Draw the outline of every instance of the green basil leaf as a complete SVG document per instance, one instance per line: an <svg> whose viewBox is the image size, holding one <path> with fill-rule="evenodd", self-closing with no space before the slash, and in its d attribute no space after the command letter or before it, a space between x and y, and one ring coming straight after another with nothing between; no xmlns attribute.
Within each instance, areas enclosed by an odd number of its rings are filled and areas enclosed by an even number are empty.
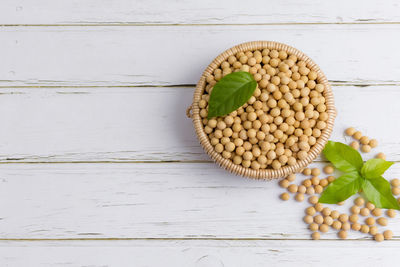
<svg viewBox="0 0 400 267"><path fill-rule="evenodd" d="M397 200L393 196L391 191L391 187L389 182L381 176L371 179L365 179L362 185L363 192L368 200L374 204L377 208L395 209L400 210L400 206Z"/></svg>
<svg viewBox="0 0 400 267"><path fill-rule="evenodd" d="M363 179L356 170L343 175L338 178L333 182L324 190L319 199L320 204L321 203L335 204L345 200L351 196L358 192L362 185Z"/></svg>
<svg viewBox="0 0 400 267"><path fill-rule="evenodd" d="M395 163L393 162L389 162L382 159L369 159L363 166L361 170L361 172L362 176L368 179L371 179L382 176L387 169L392 165Z"/></svg>
<svg viewBox="0 0 400 267"><path fill-rule="evenodd" d="M324 148L323 152L326 158L338 169L344 172L360 171L363 165L363 161L361 156L359 152L351 147L342 143L338 142L328 141Z"/></svg>
<svg viewBox="0 0 400 267"><path fill-rule="evenodd" d="M250 98L253 94L257 86L257 82L256 82L251 74L247 72L233 72L235 73L228 74L215 84L212 90L209 101L208 118L223 116L230 113L245 104Z"/></svg>

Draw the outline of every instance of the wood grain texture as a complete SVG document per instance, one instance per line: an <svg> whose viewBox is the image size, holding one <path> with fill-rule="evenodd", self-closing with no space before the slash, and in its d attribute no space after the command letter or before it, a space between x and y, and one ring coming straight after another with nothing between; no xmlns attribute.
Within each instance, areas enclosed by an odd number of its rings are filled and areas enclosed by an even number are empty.
<svg viewBox="0 0 400 267"><path fill-rule="evenodd" d="M137 1L121 0L115 1L99 0L74 1L62 0L58 1L40 0L34 2L26 0L3 0L0 12L0 24L7 24L129 24L237 24L322 23L375 23L400 22L400 8L396 0L381 2L370 0L363 1L361 6L358 1L350 1L340 0L332 2L328 1L322 2L311 0L303 0L299 6L298 1L293 0L277 2L257 0L250 3L236 0L232 1L225 0L221 1L183 1L175 0L166 2L161 0Z"/></svg>
<svg viewBox="0 0 400 267"><path fill-rule="evenodd" d="M230 174L211 163L196 163L122 164L0 164L0 239L68 239L73 238L84 239L125 238L132 239L162 238L185 239L286 239L310 239L310 234L302 220L307 202L298 203L293 200L284 202L279 199L279 194L285 191L279 187L276 181L260 181L247 179ZM396 240L400 238L400 215L389 222L388 228L393 230ZM400 176L400 165L396 164L384 175L388 179ZM349 239L370 240L370 236L350 231ZM346 206L332 207L346 213L352 201L348 200ZM336 239L336 233L332 231L322 236L323 239ZM300 174L297 181L305 178ZM314 163L313 167L323 165Z"/></svg>
<svg viewBox="0 0 400 267"><path fill-rule="evenodd" d="M144 88L22 88L0 89L0 115L0 123L2 127L0 131L0 162L65 162L94 161L112 162L135 161L200 161L209 160L198 143L190 119L186 118L185 110L191 104L194 87L148 87ZM372 153L385 152L390 160L400 160L399 143L396 133L400 132L400 125L395 122L400 120L400 107L398 103L400 91L398 86L373 86L365 87L343 86L333 86L338 115L331 140L349 143L352 139L343 135L344 129L352 125L372 138L377 138L381 144Z"/></svg>
<svg viewBox="0 0 400 267"><path fill-rule="evenodd" d="M12 267L29 266L63 267L68 266L115 267L136 266L134 267L163 266L214 267L230 266L234 267L245 266L365 266L393 266L393 262L387 259L393 259L393 252L399 249L400 242L383 242L383 243L348 241L343 242L331 241L225 241L123 241L101 242L78 242L74 241L62 242L0 242L0 259L4 266Z"/></svg>
<svg viewBox="0 0 400 267"><path fill-rule="evenodd" d="M389 160L400 161L398 133L400 114L400 65L399 56L400 4L395 0L380 2L371 0L322 2L312 0L275 2L258 0L251 3L240 1L173 1L89 0L81 1L57 0L3 0L0 6L0 126L0 266L294 266L359 266L393 266L393 254L400 246L400 215L391 220L388 227L395 233L394 240L378 244L371 241L368 235L351 232L347 241L339 241L333 231L323 235L320 242L309 241L310 234L302 220L307 203L283 202L278 197L283 191L275 182L249 180L232 175L211 163L198 144L190 120L183 115L192 98L193 86L209 62L222 51L238 43L255 40L270 40L283 42L302 50L317 62L333 84L339 114L332 139L337 141L350 142L342 135L344 128L352 125L380 141L378 149L364 158L372 157L377 151L385 151ZM386 178L400 177L400 167L395 164L387 173ZM338 210L348 211L350 200ZM311 165L322 167L322 162Z"/></svg>
<svg viewBox="0 0 400 267"><path fill-rule="evenodd" d="M400 29L400 24L392 25L280 25L258 26L227 26L147 27L143 26L129 27L117 26L111 27L4 27L0 32L0 40L2 47L0 54L2 61L0 65L0 86L6 87L13 86L119 86L196 84L206 66L220 53L230 47L242 42L256 40L272 40L286 43L301 50L317 62L330 80L336 83L377 84L399 84L400 66L399 56L400 38L396 38Z"/></svg>

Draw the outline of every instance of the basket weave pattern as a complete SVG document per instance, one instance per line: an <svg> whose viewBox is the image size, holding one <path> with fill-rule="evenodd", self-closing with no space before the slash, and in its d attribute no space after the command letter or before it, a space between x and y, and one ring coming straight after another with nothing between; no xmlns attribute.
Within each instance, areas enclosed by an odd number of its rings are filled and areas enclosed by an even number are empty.
<svg viewBox="0 0 400 267"><path fill-rule="evenodd" d="M330 85L325 75L320 69L310 58L300 51L294 48L284 44L270 41L254 41L237 45L229 49L217 56L205 70L202 75L197 85L194 93L193 102L189 108L187 114L192 119L196 134L205 152L217 163L223 168L233 173L250 178L261 179L268 179L285 177L290 174L297 172L305 167L313 161L321 152L330 137L333 127L336 114L336 110L334 104L334 99ZM255 170L235 164L229 159L222 158L222 155L215 151L205 131L200 114L199 102L206 86L206 77L214 72L220 65L224 61L230 56L239 52L243 52L263 49L265 48L285 51L289 54L297 55L298 59L306 62L307 67L314 71L318 74L317 81L325 86L324 95L326 102L328 118L326 124L326 128L322 130L322 134L317 140L316 144L313 145L306 158L302 160L298 160L295 165L290 166L288 165L276 170L272 169L263 169Z"/></svg>

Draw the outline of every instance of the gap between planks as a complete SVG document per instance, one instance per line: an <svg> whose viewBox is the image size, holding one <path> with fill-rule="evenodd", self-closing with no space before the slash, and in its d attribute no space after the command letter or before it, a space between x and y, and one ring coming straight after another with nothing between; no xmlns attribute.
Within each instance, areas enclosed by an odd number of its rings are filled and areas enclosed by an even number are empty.
<svg viewBox="0 0 400 267"><path fill-rule="evenodd" d="M159 163L165 164L172 163L193 164L193 163L200 164L204 164L215 163L211 160L172 160L168 161L164 160L156 161L157 160L150 161L152 160L146 161L117 161L119 160L109 161L22 161L25 159L21 159L21 161L16 160L11 160L3 162L0 162L0 165L9 164L119 164L123 163L130 164L161 164ZM315 160L311 163L329 163L329 161ZM400 160L393 160L390 162L398 163Z"/></svg>
<svg viewBox="0 0 400 267"><path fill-rule="evenodd" d="M198 23L200 24L192 23L185 24L177 23L141 23L129 22L125 23L117 22L107 22L103 23L99 22L87 23L71 23L49 24L0 24L0 27L72 27L110 27L123 26L132 27L139 26L156 27L160 26L167 27L182 27L195 26L199 27L222 26L266 26L309 25L375 25L395 25L400 24L400 22L377 22L367 19L356 22L299 22L293 23L289 22L285 23L208 23Z"/></svg>
<svg viewBox="0 0 400 267"><path fill-rule="evenodd" d="M304 238L240 238L223 238L201 237L188 237L184 238L180 237L174 238L154 238L148 237L150 238L41 238L34 239L24 238L0 238L0 242L50 242L54 241L58 242L81 241L85 242L96 241L102 242L117 241L239 241L237 242L244 241L315 241L315 240ZM373 241L373 237L363 237L365 238L335 239L326 239L322 238L317 241L340 242L363 241L367 241L369 242ZM385 240L385 242L399 242L400 240L393 236L393 239Z"/></svg>
<svg viewBox="0 0 400 267"><path fill-rule="evenodd" d="M87 89L94 88L151 88L155 87L160 88L195 88L197 84L175 84L171 85L155 84L138 84L128 85L124 84L120 85L109 85L105 84L103 85L57 85L51 86L53 85L33 86L18 86L14 85L10 86L3 86L5 85L0 86L0 89L25 88L39 89L42 88L50 89L59 88L89 88ZM347 86L360 87L383 86L400 86L400 81L388 81L384 82L380 81L379 82L371 81L364 82L350 81L329 81L331 86L341 86L345 87ZM11 83L15 81L9 81Z"/></svg>

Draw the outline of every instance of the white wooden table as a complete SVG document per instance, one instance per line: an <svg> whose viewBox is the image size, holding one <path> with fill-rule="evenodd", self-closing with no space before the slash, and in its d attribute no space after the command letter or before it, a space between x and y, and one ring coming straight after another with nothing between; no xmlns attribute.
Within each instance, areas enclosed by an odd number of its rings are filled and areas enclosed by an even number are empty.
<svg viewBox="0 0 400 267"><path fill-rule="evenodd" d="M2 0L0 4L0 213L0 266L302 266L378 266L393 265L394 256L400 248L400 216L391 221L390 227L395 233L394 240L377 244L364 235L352 233L346 241L337 240L335 232L324 234L321 241L310 241L310 234L302 220L305 203L283 202L277 198L281 190L275 182L249 180L229 174L211 163L198 144L190 120L185 117L185 109L191 102L194 85L209 62L222 51L241 42L255 40L271 40L283 42L302 50L318 63L332 83L339 114L332 138L337 141L350 142L342 135L344 127L353 126L380 140L379 151L385 152L389 160L400 161L400 4L397 0L377 1L312 1L243 1L83 0ZM396 164L387 176L393 178L400 175L400 164Z"/></svg>

